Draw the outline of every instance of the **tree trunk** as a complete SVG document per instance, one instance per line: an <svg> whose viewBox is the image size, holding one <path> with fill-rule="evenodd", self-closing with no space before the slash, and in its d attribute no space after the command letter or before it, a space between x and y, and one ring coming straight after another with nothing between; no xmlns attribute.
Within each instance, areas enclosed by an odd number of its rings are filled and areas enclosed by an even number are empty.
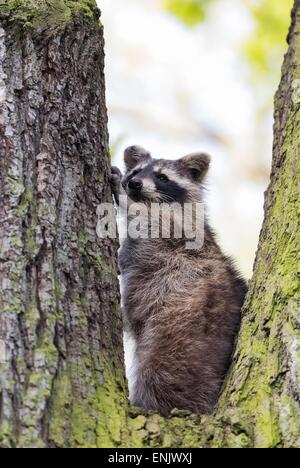
<svg viewBox="0 0 300 468"><path fill-rule="evenodd" d="M0 446L101 447L300 447L300 321L297 313L300 307L300 199L300 0L295 0L289 42L289 50L284 63L282 81L276 98L274 152L271 183L266 195L265 216L253 277L245 306L242 326L232 367L214 415L206 418L175 410L169 419L128 407L124 377L116 266L116 243L100 240L96 236L96 208L101 201L110 201L109 175L103 69L103 39L93 1L53 0L36 9L34 0L26 2L26 7L13 8L21 2L11 0L3 7L0 0L0 194L1 200L0 227Z"/></svg>
<svg viewBox="0 0 300 468"><path fill-rule="evenodd" d="M98 11L93 1L72 2L60 0L45 2L0 1L0 329L0 447L97 446L99 440L104 443L111 430L115 441L120 441L118 423L110 419L109 405L123 409L119 401L124 399L123 361L116 261L117 243L98 239L96 233L97 218L96 209L100 202L111 201L106 107L105 100L103 37Z"/></svg>

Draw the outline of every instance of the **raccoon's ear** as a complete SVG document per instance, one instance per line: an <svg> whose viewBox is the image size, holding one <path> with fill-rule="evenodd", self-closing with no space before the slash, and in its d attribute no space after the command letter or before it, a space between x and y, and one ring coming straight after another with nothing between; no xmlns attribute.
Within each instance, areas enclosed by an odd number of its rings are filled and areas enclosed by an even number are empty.
<svg viewBox="0 0 300 468"><path fill-rule="evenodd" d="M194 181L201 182L207 174L209 167L211 159L209 155L205 153L193 153L183 157L179 161L180 165L184 167L187 171L189 175Z"/></svg>
<svg viewBox="0 0 300 468"><path fill-rule="evenodd" d="M151 156L149 152L143 148L139 146L130 146L125 150L124 155L124 160L127 170L130 170L134 168L138 163L145 162L149 160L151 160Z"/></svg>

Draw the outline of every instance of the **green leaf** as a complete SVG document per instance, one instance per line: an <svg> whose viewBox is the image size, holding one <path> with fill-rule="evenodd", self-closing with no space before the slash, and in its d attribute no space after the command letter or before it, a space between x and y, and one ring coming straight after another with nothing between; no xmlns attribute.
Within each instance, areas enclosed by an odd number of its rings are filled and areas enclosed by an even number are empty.
<svg viewBox="0 0 300 468"><path fill-rule="evenodd" d="M254 72L258 75L275 75L279 76L282 57L287 47L286 39L290 23L290 15L294 0L262 0L255 2L247 0L254 18L256 26L254 33L247 42L244 47L245 55L253 66Z"/></svg>
<svg viewBox="0 0 300 468"><path fill-rule="evenodd" d="M191 27L196 26L200 22L202 22L205 18L206 9L212 0L165 0L163 5L165 10L168 11L177 17L187 25Z"/></svg>

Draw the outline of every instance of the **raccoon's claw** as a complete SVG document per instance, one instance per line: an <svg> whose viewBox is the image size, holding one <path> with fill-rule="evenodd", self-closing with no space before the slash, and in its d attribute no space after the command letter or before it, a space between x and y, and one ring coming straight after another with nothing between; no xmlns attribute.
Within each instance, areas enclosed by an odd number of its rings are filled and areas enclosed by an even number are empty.
<svg viewBox="0 0 300 468"><path fill-rule="evenodd" d="M111 186L113 191L115 190L119 190L121 184L122 174L118 167L113 166L111 169Z"/></svg>
<svg viewBox="0 0 300 468"><path fill-rule="evenodd" d="M119 168L115 166L112 166L111 171L112 175L116 175L117 176L121 179L122 178L122 174Z"/></svg>
<svg viewBox="0 0 300 468"><path fill-rule="evenodd" d="M111 189L117 204L119 204L119 199L121 183L122 175L121 171L116 167L115 166L111 168Z"/></svg>

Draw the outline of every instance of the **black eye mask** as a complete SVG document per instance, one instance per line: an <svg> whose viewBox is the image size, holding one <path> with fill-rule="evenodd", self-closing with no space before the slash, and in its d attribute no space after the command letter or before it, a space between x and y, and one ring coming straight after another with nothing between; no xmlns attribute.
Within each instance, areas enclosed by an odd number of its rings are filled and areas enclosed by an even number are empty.
<svg viewBox="0 0 300 468"><path fill-rule="evenodd" d="M142 171L139 169L137 169L133 171L127 178L128 181L132 179L134 177Z"/></svg>
<svg viewBox="0 0 300 468"><path fill-rule="evenodd" d="M183 203L188 200L187 199L187 190L174 181L171 180L167 178L167 180L160 180L160 179L156 177L155 180L155 184L157 191L163 195L167 196L166 197L169 201L173 201L181 203Z"/></svg>

